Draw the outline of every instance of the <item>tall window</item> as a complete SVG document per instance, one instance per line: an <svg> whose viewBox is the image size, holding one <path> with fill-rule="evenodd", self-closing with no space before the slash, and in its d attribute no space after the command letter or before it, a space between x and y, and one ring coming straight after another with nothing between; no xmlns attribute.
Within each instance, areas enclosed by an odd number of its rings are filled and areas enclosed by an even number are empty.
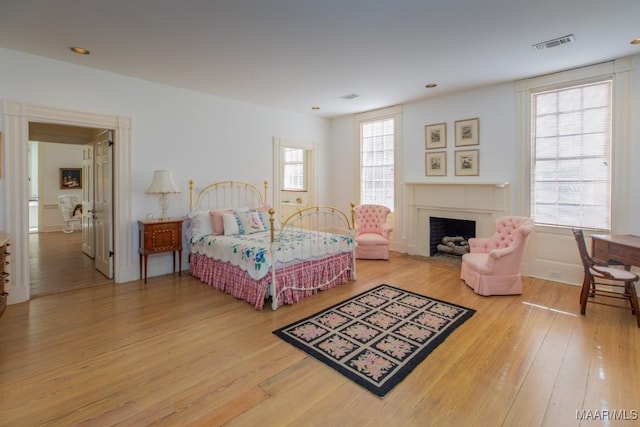
<svg viewBox="0 0 640 427"><path fill-rule="evenodd" d="M531 97L532 127L532 180L531 203L532 214L537 224L557 225L609 230L611 223L611 167L612 115L612 80L605 80L599 82L533 93Z"/></svg>
<svg viewBox="0 0 640 427"><path fill-rule="evenodd" d="M394 149L395 135L394 131L395 123L394 117L380 120L361 122L360 127L361 166L360 177L360 204L382 204L392 210L394 209Z"/></svg>
<svg viewBox="0 0 640 427"><path fill-rule="evenodd" d="M304 169L305 150L301 148L290 148L286 147L284 150L284 182L283 189L286 190L302 191L306 190Z"/></svg>

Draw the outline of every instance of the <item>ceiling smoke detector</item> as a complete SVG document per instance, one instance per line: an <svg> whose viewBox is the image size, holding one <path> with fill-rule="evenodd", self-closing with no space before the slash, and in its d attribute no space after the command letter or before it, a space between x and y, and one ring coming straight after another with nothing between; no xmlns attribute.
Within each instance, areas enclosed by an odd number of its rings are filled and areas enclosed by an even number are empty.
<svg viewBox="0 0 640 427"><path fill-rule="evenodd" d="M345 95L339 97L346 100L349 100L354 99L360 96L359 95L354 93L353 93Z"/></svg>
<svg viewBox="0 0 640 427"><path fill-rule="evenodd" d="M561 37L557 38L543 42L532 45L536 50L543 50L555 47L569 43L574 42L575 40L574 36L571 34Z"/></svg>

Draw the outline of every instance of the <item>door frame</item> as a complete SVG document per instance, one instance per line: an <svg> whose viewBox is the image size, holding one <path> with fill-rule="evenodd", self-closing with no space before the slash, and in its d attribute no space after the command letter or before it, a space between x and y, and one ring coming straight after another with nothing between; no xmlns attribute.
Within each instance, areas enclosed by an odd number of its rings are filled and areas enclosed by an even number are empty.
<svg viewBox="0 0 640 427"><path fill-rule="evenodd" d="M131 208L131 118L127 117L72 111L11 101L3 101L3 119L5 135L5 167L6 171L5 194L6 198L5 213L7 220L7 230L11 236L11 263L9 264L8 303L12 304L30 300L29 239L28 202L29 197L28 184L28 131L30 122L40 122L94 128L110 129L114 131L114 140L118 142L114 149L113 165L114 185L114 261L115 265L114 280L117 284L136 279L136 266L133 259L132 243Z"/></svg>
<svg viewBox="0 0 640 427"><path fill-rule="evenodd" d="M307 194L310 196L307 202L309 206L317 205L317 145L315 141L273 137L273 199L272 203L274 208L280 213L282 184L284 171L284 148L288 147L295 148L301 148L309 152L307 176Z"/></svg>

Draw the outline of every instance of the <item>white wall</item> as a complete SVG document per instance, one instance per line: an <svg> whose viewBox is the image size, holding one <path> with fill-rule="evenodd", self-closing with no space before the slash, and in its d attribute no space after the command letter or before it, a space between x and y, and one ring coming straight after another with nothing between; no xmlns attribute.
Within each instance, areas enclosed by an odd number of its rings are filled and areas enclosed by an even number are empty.
<svg viewBox="0 0 640 427"><path fill-rule="evenodd" d="M38 166L40 180L39 191L39 204L42 211L42 220L39 225L41 232L56 231L61 230L65 226L63 217L58 205L58 196L64 194L69 194L76 195L81 201L82 197L82 189L60 189L60 168L82 168L83 162L83 147L78 145L55 143L39 143L39 168Z"/></svg>
<svg viewBox="0 0 640 427"><path fill-rule="evenodd" d="M521 185L518 181L517 144L517 95L515 81L455 94L404 104L402 115L403 153L403 170L401 175L405 182L510 182L512 191L511 198L512 214L528 215L528 212L518 212L516 207L517 193ZM352 115L332 119L331 133L332 147L331 155L335 160L335 167L329 183L334 199L333 203L338 205L356 199L352 189L343 184L352 180L355 175L353 170L354 160L358 153L353 149L357 134ZM537 242L533 236L533 259L527 258L534 270L536 261L535 254L546 253L559 262L552 267L546 264L536 267L536 276L578 284L581 280L581 267L573 238L568 231L565 238L559 241L541 232ZM479 117L480 135L480 145L464 149L480 149L480 175L476 177L456 177L454 170L455 134L455 121ZM424 125L447 122L447 177L426 177L424 170ZM640 171L635 165L640 164L640 120L636 120L640 111L640 56L635 56L633 78L635 82L630 108L631 126L631 141L620 141L628 146L629 158L617 166L626 169L625 175L630 182L640 182ZM613 207L613 216L631 217L629 232L640 236L640 185L630 185L628 199L632 201L627 207ZM396 237L406 243L406 212L398 212L402 216L397 223Z"/></svg>
<svg viewBox="0 0 640 427"><path fill-rule="evenodd" d="M282 137L316 141L321 162L326 162L328 149L329 121L312 115L299 114L176 88L0 48L0 99L69 110L128 117L132 118L132 216L131 221L132 227L149 212L159 214L158 199L143 193L150 184L154 169L171 169L183 193L172 198L168 214L174 216L185 215L188 210L188 179L195 179L196 186L222 179L231 179L248 181L261 186L263 180L272 181L272 137ZM159 255L149 259L149 276L170 272L170 264ZM0 229L6 228L6 180L0 180ZM322 172L317 183L319 196L328 194ZM133 233L136 241L131 244L137 248L137 233Z"/></svg>

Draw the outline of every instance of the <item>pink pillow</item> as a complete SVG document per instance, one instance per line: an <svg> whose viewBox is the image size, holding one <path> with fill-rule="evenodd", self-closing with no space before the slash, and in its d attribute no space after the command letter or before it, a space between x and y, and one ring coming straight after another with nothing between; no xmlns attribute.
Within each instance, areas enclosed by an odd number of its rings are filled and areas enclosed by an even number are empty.
<svg viewBox="0 0 640 427"><path fill-rule="evenodd" d="M234 212L230 209L226 210L213 210L209 212L211 221L211 225L213 233L213 235L223 235L224 233L223 216L225 213L230 214Z"/></svg>

